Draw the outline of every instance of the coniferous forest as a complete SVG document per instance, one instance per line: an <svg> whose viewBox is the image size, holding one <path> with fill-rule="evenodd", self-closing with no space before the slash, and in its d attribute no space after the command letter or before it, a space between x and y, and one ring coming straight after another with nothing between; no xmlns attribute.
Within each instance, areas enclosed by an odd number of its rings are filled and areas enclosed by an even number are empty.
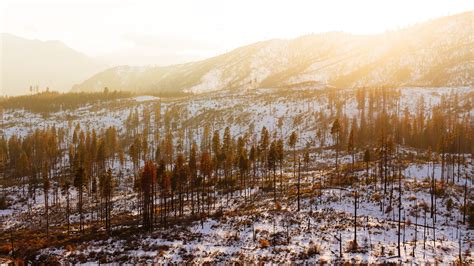
<svg viewBox="0 0 474 266"><path fill-rule="evenodd" d="M21 104L38 95L2 100L2 136L0 140L1 198L1 254L23 262L40 261L45 263L72 262L158 262L183 261L285 262L284 256L290 255L295 261L341 262L357 255L405 261L472 262L472 228L474 224L474 210L472 189L474 141L472 116L473 90L420 88L407 89L369 87L353 89L304 90L296 92L283 89L259 92L207 94L182 98L126 95L122 93L75 94L41 99L46 106L65 106L45 116L41 108Z"/></svg>

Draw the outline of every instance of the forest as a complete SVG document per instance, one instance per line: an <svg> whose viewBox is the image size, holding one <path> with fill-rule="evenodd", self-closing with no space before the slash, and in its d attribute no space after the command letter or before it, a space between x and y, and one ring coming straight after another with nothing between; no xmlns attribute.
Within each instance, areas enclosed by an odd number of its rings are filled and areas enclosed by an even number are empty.
<svg viewBox="0 0 474 266"><path fill-rule="evenodd" d="M253 227L257 216L251 212L290 215L280 221L282 230L261 238L257 229L251 228L251 242L263 249L291 242L292 236L289 232L293 224L307 222L306 226L330 219L331 215L313 220L314 212L324 213L329 207L324 205L330 192L335 202L348 199L347 217L334 232L334 237L320 238L307 246L298 258L303 260L319 254L318 262L323 262L324 241L332 243L338 248L328 261L349 261L345 254L368 254L385 257L383 246L378 255L361 235L367 228L370 215L392 223L394 250L390 257L407 259L419 255L415 250L428 250L427 242L432 241L434 246L443 249L442 229L450 218L467 238L457 237L460 245L452 260L461 263L472 263L474 216L473 185L474 127L472 116L473 92L434 93L438 101L422 98L410 99L413 105L406 105L401 89L365 87L351 90L304 91L290 94L285 90L265 94L201 96L214 104L218 97L230 97L230 103L241 97L243 101L259 107L257 99L269 104L270 126L257 127L244 112L243 106L230 106L229 112L206 109L192 116L190 103L199 99L159 98L122 109L123 126L107 125L103 127L71 121L65 126L50 125L33 128L26 134L4 134L0 141L0 210L9 208L17 201L22 201L28 208L15 219L24 220L7 226L7 220L1 220L0 254L26 262L40 260L46 263L58 263L59 258L41 251L61 247L69 252L71 262L86 262L90 259L110 263L115 253L100 252L86 256L74 253L79 245L97 239L131 240L135 234L143 238L172 232L193 224L202 228L211 220L224 221L234 216L248 217L244 222ZM67 109L71 112L78 108L133 97L128 93L110 91L99 93L43 93L0 100L2 115L22 109L32 113L52 112ZM275 97L292 98L306 110L291 117L276 114ZM422 165L428 169L413 180L405 171L414 164ZM156 256L163 256L170 247L163 245L153 248L160 251ZM414 240L410 240L406 227L414 229ZM368 215L364 208L365 204L376 206ZM191 262L195 257L181 255L183 262ZM417 191L427 194L424 199L416 199ZM319 102L321 109L311 107L311 101ZM344 245L340 230L347 230ZM253 113L258 121L260 113Z"/></svg>
<svg viewBox="0 0 474 266"><path fill-rule="evenodd" d="M108 88L104 88L103 92L91 93L61 93L53 91L49 91L49 89L34 94L11 97L6 97L0 98L0 107L3 109L22 109L36 113L43 113L56 112L67 109L75 109L81 106L88 104L96 103L102 101L107 101L130 97L132 93L126 92L120 92L116 91L110 92Z"/></svg>

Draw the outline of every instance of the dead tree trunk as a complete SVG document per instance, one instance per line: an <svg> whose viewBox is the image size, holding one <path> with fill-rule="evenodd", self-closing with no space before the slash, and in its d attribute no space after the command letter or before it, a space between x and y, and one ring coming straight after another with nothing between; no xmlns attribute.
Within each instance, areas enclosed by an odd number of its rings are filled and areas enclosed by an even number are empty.
<svg viewBox="0 0 474 266"><path fill-rule="evenodd" d="M299 213L300 209L300 190L301 174L301 163L299 159L298 163L299 167L298 165L298 174L297 191L297 210Z"/></svg>
<svg viewBox="0 0 474 266"><path fill-rule="evenodd" d="M402 196L401 177L401 170L399 166L399 175L398 173L399 179L399 199L398 218L398 244L397 249L398 253L398 257L401 257L401 247L400 243L401 233L401 218L402 200Z"/></svg>
<svg viewBox="0 0 474 266"><path fill-rule="evenodd" d="M357 202L358 200L357 191L355 191L354 196L354 234L353 247L356 248L357 248Z"/></svg>

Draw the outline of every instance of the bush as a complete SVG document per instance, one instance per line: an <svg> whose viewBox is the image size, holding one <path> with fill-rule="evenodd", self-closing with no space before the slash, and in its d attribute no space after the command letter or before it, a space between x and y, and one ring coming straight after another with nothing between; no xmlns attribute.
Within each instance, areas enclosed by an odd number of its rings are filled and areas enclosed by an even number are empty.
<svg viewBox="0 0 474 266"><path fill-rule="evenodd" d="M442 197L446 194L446 190L442 183L438 182L436 182L435 185L435 193L436 197Z"/></svg>
<svg viewBox="0 0 474 266"><path fill-rule="evenodd" d="M76 250L75 246L71 245L66 245L65 248L65 250L69 251L67 252L72 252Z"/></svg>
<svg viewBox="0 0 474 266"><path fill-rule="evenodd" d="M307 253L309 257L316 255L320 255L321 253L321 249L320 245L316 244L312 242L310 242L310 244L307 250Z"/></svg>
<svg viewBox="0 0 474 266"><path fill-rule="evenodd" d="M282 209L281 204L277 201L275 204L275 209L277 210L281 210Z"/></svg>
<svg viewBox="0 0 474 266"><path fill-rule="evenodd" d="M373 201L378 202L382 199L382 196L378 193L373 193L371 197Z"/></svg>
<svg viewBox="0 0 474 266"><path fill-rule="evenodd" d="M429 208L428 204L424 201L422 201L418 203L418 207L422 210L423 210L427 212L429 211Z"/></svg>
<svg viewBox="0 0 474 266"><path fill-rule="evenodd" d="M11 251L12 249L10 244L2 244L0 247L0 254L3 255L8 255Z"/></svg>
<svg viewBox="0 0 474 266"><path fill-rule="evenodd" d="M347 248L347 252L353 253L358 252L359 248L358 244L356 243L358 242L353 241L349 241Z"/></svg>
<svg viewBox="0 0 474 266"><path fill-rule="evenodd" d="M9 206L9 204L6 197L4 196L2 197L0 197L0 210L3 210L8 208Z"/></svg>
<svg viewBox="0 0 474 266"><path fill-rule="evenodd" d="M418 198L414 195L410 195L407 199L410 201L414 201Z"/></svg>
<svg viewBox="0 0 474 266"><path fill-rule="evenodd" d="M268 248L270 246L270 242L266 239L260 239L259 242L261 248Z"/></svg>
<svg viewBox="0 0 474 266"><path fill-rule="evenodd" d="M452 199L453 198L449 198L446 203L446 208L449 213L452 209L454 204L454 203Z"/></svg>

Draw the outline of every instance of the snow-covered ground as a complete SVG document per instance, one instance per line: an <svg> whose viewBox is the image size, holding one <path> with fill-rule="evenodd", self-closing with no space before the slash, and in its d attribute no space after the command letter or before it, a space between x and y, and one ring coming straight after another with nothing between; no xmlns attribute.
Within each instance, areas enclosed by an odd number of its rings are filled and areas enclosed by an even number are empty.
<svg viewBox="0 0 474 266"><path fill-rule="evenodd" d="M162 100L162 116L166 112L167 108L178 107L183 111L179 114L188 119L187 123L193 125L194 130L193 135L195 140L199 143L205 123L212 123L213 129L223 130L226 126L230 126L234 136L242 135L252 129L254 133L258 133L264 126L271 131L280 131L277 121L282 120L281 132L286 136L290 135L292 131L296 130L300 132L299 148L304 147L305 143L315 139L316 129L319 122L317 115L320 111L324 113L330 111L327 96L316 94L309 96L296 93L288 95L280 95L272 89L256 89L246 94L221 92L199 95L193 97L171 101ZM44 128L54 126L58 128L73 128L77 123L84 129L93 128L97 131L112 126L122 129L131 110L142 111L144 107L153 110L153 105L160 101L160 98L152 96L140 96L119 101L126 103L126 108L107 107L102 104L86 106L76 110L62 111L43 116L22 110L5 110L2 122L2 134L7 138L14 134L25 136L38 128ZM401 95L400 107L402 111L406 107L414 114L419 108L421 99L423 99L426 111L430 111L430 108L441 101L442 96L449 97L455 92L459 93L459 101L468 101L463 95L473 92L473 88L463 88L408 88L400 89ZM351 118L359 113L355 97L347 98L342 111Z"/></svg>
<svg viewBox="0 0 474 266"><path fill-rule="evenodd" d="M334 188L318 191L311 182L326 177L324 170L334 166L334 150L324 150L311 154L311 167L303 181L306 191L302 198L300 211L296 212L296 197L278 197L282 210L274 210L273 195L254 187L249 200L236 195L229 201L224 197L215 205L223 210L222 216L157 230L150 234L137 234L125 239L118 237L81 243L74 247L58 247L42 249L40 254L55 256L62 262L128 262L132 263L209 262L246 262L279 263L306 262L313 263L341 261L367 263L452 263L459 257L459 244L464 261L473 263L474 232L461 223L462 218L459 209L462 204L463 186L473 187L472 163L462 166L460 177L448 164L446 175L449 181L445 194L437 199L437 211L436 232L432 230L433 219L429 213L425 216L423 206L430 206L429 178L433 175L438 182L442 180L440 163L415 162L405 165L402 171L402 239L401 258L397 258L398 206L398 183L394 188L392 196L380 186L360 184L357 220L357 241L361 250L349 253L348 246L354 235L353 209L354 199L350 190ZM2 125L3 135L8 138L14 134L25 136L38 128L52 127L64 128L71 136L76 125L84 129L102 130L114 125L123 135L127 118L132 111L142 112L146 108L152 111L156 103L161 101L163 117L168 109L177 108L182 121L191 129L193 140L200 144L205 124L212 123L212 130L222 130L228 125L235 137L249 132L255 139L264 125L272 132L288 137L294 129L300 132L297 150L315 141L320 118L316 114L330 112L328 99L316 93L310 97L295 95L280 95L272 89L258 89L250 93L229 93L219 92L175 100L165 100L150 96L142 96L121 100L122 107L95 105L69 111L62 111L44 116L20 110L5 110ZM11 186L2 189L11 205L0 212L0 232L22 228L34 228L44 225L44 193L38 189L34 198L27 201L28 187ZM137 194L133 190L133 174L130 159L127 155L124 167L115 161L114 176L120 176L113 200L113 215L131 215L138 219ZM401 88L401 105L416 113L423 97L426 109L440 102L442 95L449 97L456 89L461 95L472 92L472 88ZM356 98L347 99L342 111L352 117L358 114ZM72 188L70 194L72 214L70 218L71 223L78 223L76 190ZM65 225L65 216L52 215L51 226ZM287 166L284 174L288 184L294 186L292 167ZM52 208L65 209L66 194L59 192L59 205ZM341 164L351 163L351 157L343 152L338 159ZM342 239L343 258L339 258L339 235ZM454 202L451 210L446 209L449 198ZM49 198L52 207L54 196L51 188ZM89 212L85 214L86 221L94 219ZM326 145L332 145L332 140L328 135ZM86 206L95 206L87 198ZM374 172L377 166L371 165L370 173ZM470 155L466 155L467 163L471 160ZM282 127L277 126L281 119Z"/></svg>
<svg viewBox="0 0 474 266"><path fill-rule="evenodd" d="M150 234L140 234L130 237L125 240L118 237L84 243L74 248L53 248L41 250L41 254L54 255L62 261L82 262L84 254L88 262L125 261L133 263L208 262L215 262L312 263L346 261L356 263L434 263L447 264L452 263L459 257L459 244L465 263L474 263L471 253L474 243L474 232L461 223L461 212L446 209L447 198L452 198L454 210L461 206L463 198L454 193L437 199L436 224L436 232L433 231L433 219L429 212L425 215L423 208L430 205L429 189L424 184L424 171L416 171L403 178L401 220L401 258L397 258L398 220L398 188L396 183L393 198L393 206L391 210L387 208L390 201L390 193L374 202L374 194L382 194L382 189L363 185L358 189L357 232L358 251L350 252L349 245L354 236L354 222L353 214L354 198L351 190L333 188L305 193L301 202L301 210L297 212L296 198L277 198L283 208L275 211L272 194L267 195L255 189L248 201L236 194L229 202L225 199L216 207L224 209L223 216L194 222L189 225L178 225L167 228L160 228ZM339 257L339 236L342 237L342 258ZM307 187L313 178L308 177L302 181ZM421 169L428 165L419 164ZM413 165L404 170L409 172ZM382 200L385 207L381 209Z"/></svg>

